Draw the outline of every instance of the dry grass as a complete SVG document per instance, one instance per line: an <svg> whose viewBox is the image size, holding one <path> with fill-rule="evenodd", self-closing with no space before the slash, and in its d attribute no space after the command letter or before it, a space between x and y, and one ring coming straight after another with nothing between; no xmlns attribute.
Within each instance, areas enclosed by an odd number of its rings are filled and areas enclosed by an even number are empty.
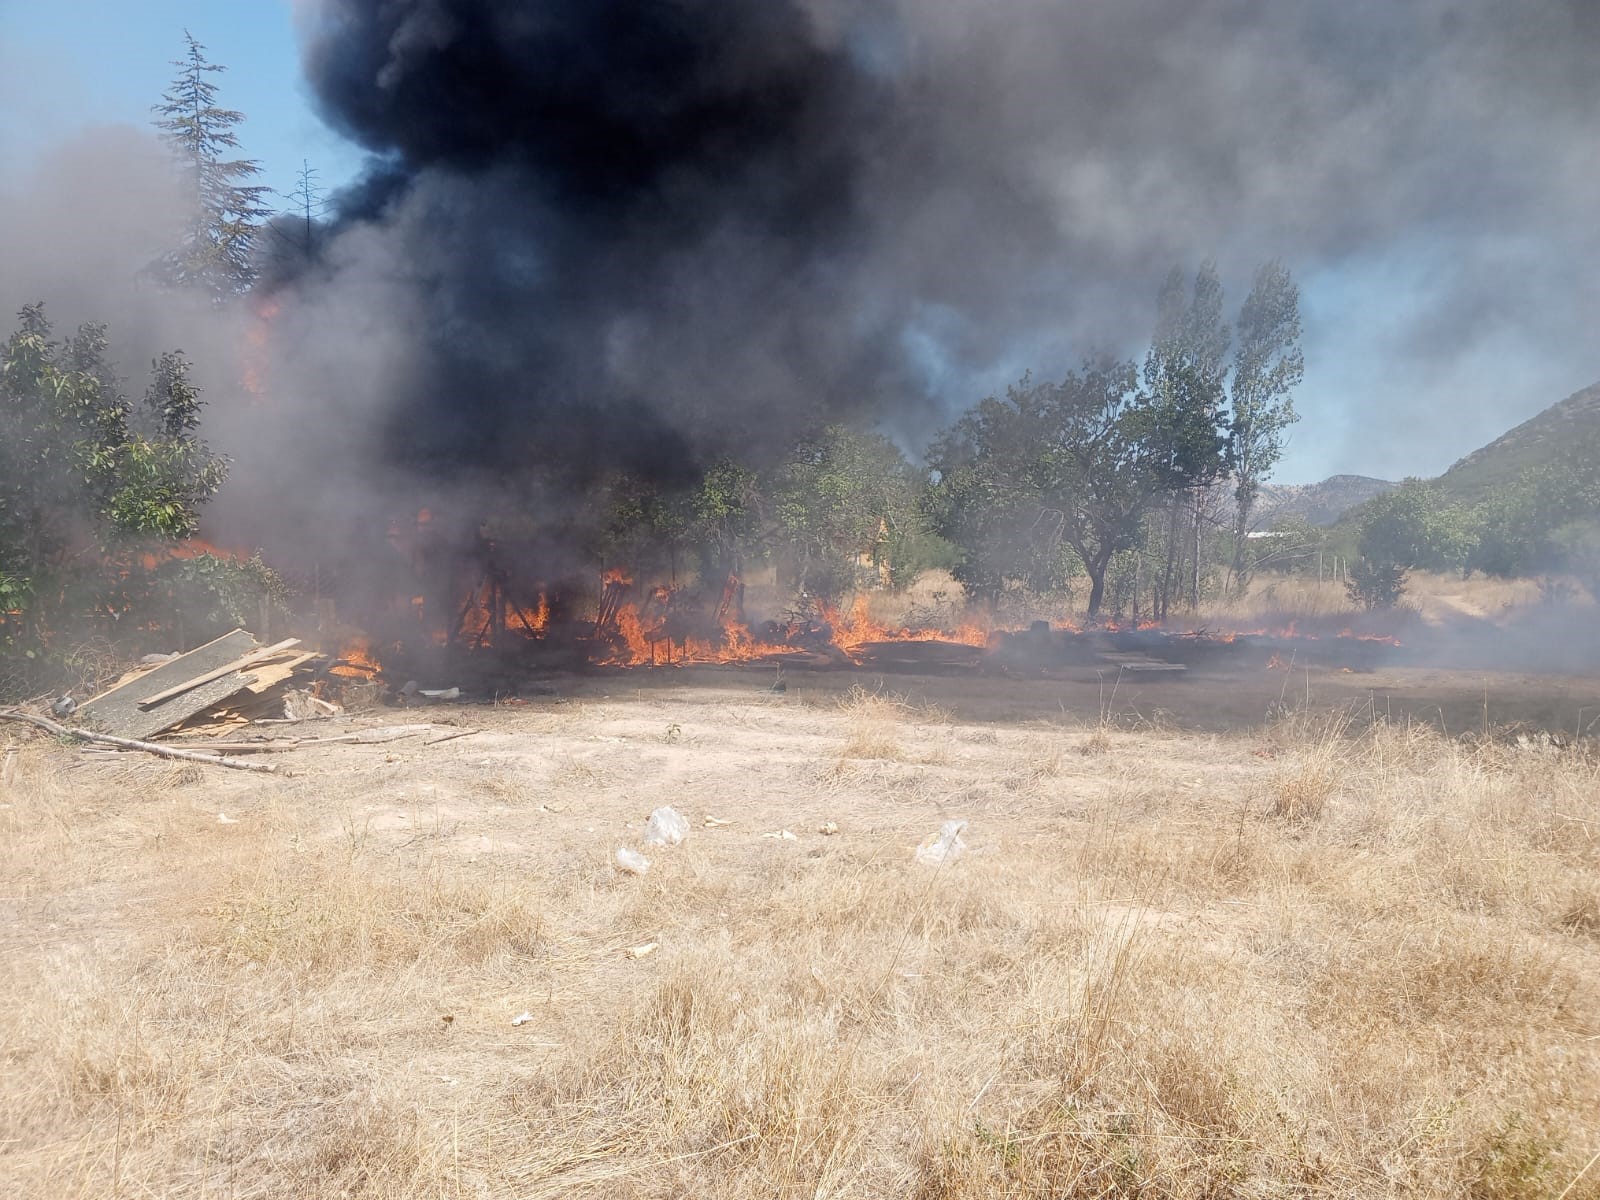
<svg viewBox="0 0 1600 1200"><path fill-rule="evenodd" d="M1281 627L1295 621L1312 628L1323 624L1373 626L1373 631L1401 632L1406 623L1420 619L1434 624L1467 621L1505 622L1549 606L1552 601L1588 612L1594 603L1574 580L1558 579L1547 589L1534 579L1496 579L1417 571L1409 574L1406 593L1397 613L1367 614L1353 604L1342 581L1263 573L1252 580L1242 596L1207 600L1196 613L1175 612L1174 623L1213 628ZM871 592L869 609L873 618L888 626L953 627L970 618L961 584L944 571L928 571L901 592ZM1035 619L1083 623L1086 592L1072 601L1007 598L997 626L1016 629Z"/></svg>
<svg viewBox="0 0 1600 1200"><path fill-rule="evenodd" d="M424 752L348 745L308 759L295 780L226 779L21 743L0 778L0 893L6 910L0 1191L25 1196L900 1196L918 1199L1147 1195L1600 1197L1600 1060L1600 772L1583 751L1447 740L1419 728L1301 714L1254 735L1207 736L1100 723L965 724L899 696L857 691L839 705L752 697L753 689L606 700L571 716L485 712L489 732ZM696 831L640 879L616 875L607 860L658 802L677 806ZM910 848L949 815L969 819L967 855L936 871L913 862Z"/></svg>

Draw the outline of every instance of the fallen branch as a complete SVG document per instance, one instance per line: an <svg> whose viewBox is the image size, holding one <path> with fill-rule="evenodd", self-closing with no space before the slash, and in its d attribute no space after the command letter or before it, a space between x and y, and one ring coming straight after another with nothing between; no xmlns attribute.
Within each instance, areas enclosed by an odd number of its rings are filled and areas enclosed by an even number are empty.
<svg viewBox="0 0 1600 1200"><path fill-rule="evenodd" d="M113 736L65 726L41 717L12 710L0 712L0 721L9 721L29 725L58 737L64 737L131 750L138 750L165 758L197 762L239 770L261 773L276 773L277 769L275 765L254 763L225 757L175 749L158 744Z"/></svg>
<svg viewBox="0 0 1600 1200"><path fill-rule="evenodd" d="M425 746L431 746L439 744L462 737L470 736L480 731L474 730L462 730L443 735L439 737L427 740L422 743Z"/></svg>

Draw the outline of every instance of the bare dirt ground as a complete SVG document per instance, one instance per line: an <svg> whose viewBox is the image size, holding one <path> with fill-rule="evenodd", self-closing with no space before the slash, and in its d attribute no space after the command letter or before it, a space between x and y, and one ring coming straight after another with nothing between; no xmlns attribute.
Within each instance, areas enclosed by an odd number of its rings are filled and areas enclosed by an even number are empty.
<svg viewBox="0 0 1600 1200"><path fill-rule="evenodd" d="M1600 770L1586 747L1465 733L1509 722L1572 733L1600 714L1600 682L1393 669L1371 674L1257 672L1235 679L1018 681L791 674L786 695L765 694L766 672L708 669L622 673L562 681L560 697L524 706L367 713L339 727L430 720L458 739L312 748L277 757L291 777L258 777L14 738L0 747L0 912L4 912L0 1194L26 1196L1225 1196L1600 1196ZM636 878L611 864L660 804L688 817L693 832ZM965 855L937 869L915 861L916 845L955 818L968 820Z"/></svg>

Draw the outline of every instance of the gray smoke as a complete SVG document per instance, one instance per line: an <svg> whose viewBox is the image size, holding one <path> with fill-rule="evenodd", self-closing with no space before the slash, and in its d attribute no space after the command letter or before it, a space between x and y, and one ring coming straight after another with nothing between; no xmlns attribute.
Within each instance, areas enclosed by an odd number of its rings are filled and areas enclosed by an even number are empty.
<svg viewBox="0 0 1600 1200"><path fill-rule="evenodd" d="M1584 2L1287 5L1247 0L1133 0L1115 5L827 0L528 3L485 0L324 0L306 11L306 71L327 119L382 160L346 201L334 259L403 297L412 380L374 407L400 416L394 459L496 473L543 461L673 475L728 450L759 456L823 413L864 413L915 442L950 412L1027 366L1057 372L1093 346L1133 352L1149 326L1154 285L1169 264L1214 255L1237 287L1263 258L1281 256L1305 279L1365 269L1388 254L1411 268L1397 294L1427 284L1429 305L1407 312L1405 294L1371 296L1370 307L1395 309L1383 347L1412 378L1427 379L1504 330L1600 373L1600 355L1578 349L1600 310L1600 283L1574 267L1600 248L1592 213L1600 16ZM1452 413L1383 413L1398 446ZM338 269L310 289L342 286Z"/></svg>
<svg viewBox="0 0 1600 1200"><path fill-rule="evenodd" d="M1027 368L1054 375L1095 347L1136 354L1151 325L1155 290L1170 264L1215 256L1237 302L1256 263L1280 256L1308 286L1308 378L1412 384L1415 403L1395 404L1393 389L1337 395L1338 412L1306 409L1300 437L1326 436L1343 421L1350 450L1401 473L1447 429L1467 449L1599 372L1596 195L1600 11L1585 0L1274 3L1263 0L1127 0L1113 5L1034 0L589 0L302 0L305 74L324 118L372 152L373 169L344 195L315 257L275 277L265 400L245 403L211 370L212 437L239 460L225 511L254 537L285 524L304 537L452 495L463 510L504 502L548 513L595 477L623 469L672 483L720 454L773 455L798 431L832 415L874 420L916 447L953 412ZM1498 345L1531 364L1527 391L1503 398L1451 388ZM71 244L18 223L65 229L38 203L2 212L9 286L17 242ZM1372 361L1318 359L1331 320L1372 329ZM109 283L98 317L151 324L156 304ZM163 315L151 335L200 355L213 338L211 317L176 338ZM114 245L94 249L84 289L134 266ZM96 205L112 212L121 196L101 169Z"/></svg>

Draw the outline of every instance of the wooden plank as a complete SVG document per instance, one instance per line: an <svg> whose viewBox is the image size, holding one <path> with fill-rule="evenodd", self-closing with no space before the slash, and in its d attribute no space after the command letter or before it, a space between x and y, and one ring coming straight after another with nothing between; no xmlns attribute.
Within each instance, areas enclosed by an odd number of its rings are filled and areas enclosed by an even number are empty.
<svg viewBox="0 0 1600 1200"><path fill-rule="evenodd" d="M272 646L250 652L234 660L206 671L140 700L139 707L147 710L197 687L221 678L229 673L247 668L299 645L299 639L290 638Z"/></svg>
<svg viewBox="0 0 1600 1200"><path fill-rule="evenodd" d="M186 677L194 672L196 662L202 660L210 665L218 665L250 650L256 644L254 638L242 629L235 629L195 649L156 665L138 668L121 677L114 685L87 701L82 707L97 704L130 687L136 687L141 696L158 689L142 687L160 672L170 672L169 677L163 680L159 686L165 686Z"/></svg>
<svg viewBox="0 0 1600 1200"><path fill-rule="evenodd" d="M137 706L142 699L204 671L229 663L251 650L256 645L250 634L242 630L235 630L138 677L118 685L83 703L74 717L91 727L126 738L143 739L169 728L222 701L246 686L251 677L236 673L197 688L146 713Z"/></svg>
<svg viewBox="0 0 1600 1200"><path fill-rule="evenodd" d="M251 673L257 676L257 682L248 689L255 698L276 689L278 685L291 679L303 665L322 656L316 652L307 652L279 661L264 661L250 667ZM249 703L252 697L244 697L242 702Z"/></svg>

